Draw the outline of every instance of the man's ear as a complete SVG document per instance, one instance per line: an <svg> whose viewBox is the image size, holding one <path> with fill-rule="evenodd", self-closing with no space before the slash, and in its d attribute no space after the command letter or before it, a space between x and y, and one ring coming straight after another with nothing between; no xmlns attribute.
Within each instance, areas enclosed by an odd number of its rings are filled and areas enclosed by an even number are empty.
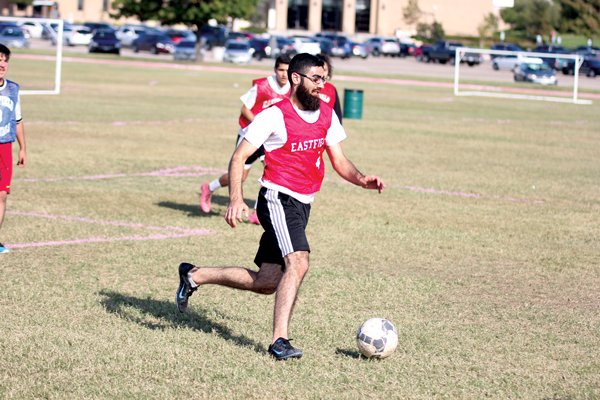
<svg viewBox="0 0 600 400"><path fill-rule="evenodd" d="M292 81L294 84L295 85L299 85L302 77L296 73L292 73L291 75L292 77Z"/></svg>

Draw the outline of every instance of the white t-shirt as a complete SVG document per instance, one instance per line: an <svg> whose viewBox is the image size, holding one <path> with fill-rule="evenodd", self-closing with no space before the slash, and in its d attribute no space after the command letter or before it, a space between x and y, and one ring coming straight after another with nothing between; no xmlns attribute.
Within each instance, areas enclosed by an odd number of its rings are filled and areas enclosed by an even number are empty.
<svg viewBox="0 0 600 400"><path fill-rule="evenodd" d="M22 120L21 108L20 103L20 92L19 94L17 103L15 107L15 113L16 121L19 122ZM2 85L0 85L0 91L4 90L6 88L7 84L7 82L5 78Z"/></svg>
<svg viewBox="0 0 600 400"><path fill-rule="evenodd" d="M257 148L264 144L265 152L269 152L275 150L284 146L287 141L287 132L282 111L279 107L270 107L256 116L250 125L242 130L244 138ZM346 138L346 134L336 114L332 112L332 122L330 127L327 132L325 143L326 146L332 146L342 141ZM285 187L273 183L260 178L259 181L262 186L291 196L301 202L307 204L314 201L314 194L303 194L297 193ZM315 123L318 119L320 114L320 110L314 111L306 111L295 108L294 109L302 119L308 123Z"/></svg>
<svg viewBox="0 0 600 400"><path fill-rule="evenodd" d="M257 86L256 84L242 96L240 98L243 103L247 108L251 110L255 103L257 95ZM272 89L278 94L283 95L287 93L290 87L289 81L283 87L279 86L275 76L267 76L267 81Z"/></svg>

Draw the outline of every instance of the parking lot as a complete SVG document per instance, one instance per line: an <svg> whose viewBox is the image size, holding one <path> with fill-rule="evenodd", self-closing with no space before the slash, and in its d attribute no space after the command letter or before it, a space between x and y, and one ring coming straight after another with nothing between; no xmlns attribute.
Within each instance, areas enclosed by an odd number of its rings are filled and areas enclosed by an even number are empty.
<svg viewBox="0 0 600 400"><path fill-rule="evenodd" d="M388 74L397 74L407 76L453 79L455 71L454 66L419 62L413 57L395 58L379 56L365 59L354 57L344 60L335 58L333 62L336 73L349 72L358 72ZM482 64L471 68L465 64L461 64L460 80L467 79L488 82L492 84L508 83L513 82L513 75L511 71L494 71L490 63L488 59ZM147 52L134 53L130 48L122 48L121 56L168 61L174 58L169 54L160 54L154 55ZM600 90L600 78L590 78L580 74L579 79L579 88ZM557 72L558 87L572 88L574 83L574 77ZM88 48L84 46L75 46L71 47L65 46L62 51L64 56L74 55L88 52ZM52 50L54 49L48 41L33 39L30 48ZM269 66L274 62L269 59L264 59L260 61L253 60L251 64ZM213 62L212 52L208 51L205 56L204 62L208 63ZM532 87L539 88L542 86L533 84Z"/></svg>

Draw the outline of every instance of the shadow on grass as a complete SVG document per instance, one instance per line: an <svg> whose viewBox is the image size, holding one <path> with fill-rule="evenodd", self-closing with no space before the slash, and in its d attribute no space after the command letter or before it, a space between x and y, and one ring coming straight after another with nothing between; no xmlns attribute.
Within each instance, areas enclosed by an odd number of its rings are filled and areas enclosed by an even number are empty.
<svg viewBox="0 0 600 400"><path fill-rule="evenodd" d="M222 214L212 211L208 213L204 213L201 209L199 204L183 204L167 201L163 201L156 204L160 207L169 208L174 210L183 211L187 213L189 217L219 216ZM229 205L229 197L225 196L215 195L213 193L212 200L212 204L220 205L226 207ZM253 209L255 205L255 200L244 199L244 201L249 208ZM199 194L198 197L199 200Z"/></svg>
<svg viewBox="0 0 600 400"><path fill-rule="evenodd" d="M348 357L356 359L360 359L363 357L362 356L359 352L352 350L337 348L335 353L338 355L342 355Z"/></svg>
<svg viewBox="0 0 600 400"><path fill-rule="evenodd" d="M242 335L234 335L227 326L213 321L207 317L206 312L199 313L190 309L184 314L179 313L174 302L144 298L138 298L111 291L101 291L97 293L102 297L101 302L108 312L116 315L126 320L134 322L149 329L162 330L180 327L193 329L207 333L215 333L224 339L233 342L242 347L252 347L257 353L266 354L265 346Z"/></svg>

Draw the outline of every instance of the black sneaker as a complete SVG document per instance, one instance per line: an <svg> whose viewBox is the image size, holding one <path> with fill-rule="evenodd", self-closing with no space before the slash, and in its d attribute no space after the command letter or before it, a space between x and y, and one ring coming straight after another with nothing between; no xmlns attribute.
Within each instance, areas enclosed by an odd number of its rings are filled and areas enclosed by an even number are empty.
<svg viewBox="0 0 600 400"><path fill-rule="evenodd" d="M181 263L179 267L180 284L176 294L176 302L179 312L183 313L186 312L188 304L188 300L192 293L197 290L197 285L196 285L188 279L188 274L195 266L191 264L187 263Z"/></svg>
<svg viewBox="0 0 600 400"><path fill-rule="evenodd" d="M301 350L293 348L289 342L293 339L278 338L274 343L270 345L267 352L277 359L280 360L291 358L301 358L303 354Z"/></svg>

